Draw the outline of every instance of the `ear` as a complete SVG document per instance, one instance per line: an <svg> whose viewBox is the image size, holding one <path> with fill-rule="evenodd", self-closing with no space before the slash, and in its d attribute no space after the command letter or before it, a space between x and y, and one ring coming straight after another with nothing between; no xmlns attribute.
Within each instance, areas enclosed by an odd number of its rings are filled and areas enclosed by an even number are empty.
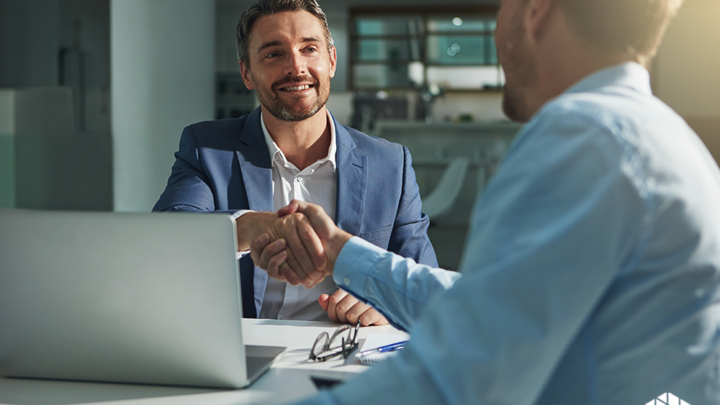
<svg viewBox="0 0 720 405"><path fill-rule="evenodd" d="M330 60L331 65L329 74L332 79L335 75L336 70L337 66L337 59L336 48L333 46L329 52Z"/></svg>
<svg viewBox="0 0 720 405"><path fill-rule="evenodd" d="M254 82L248 68L245 65L242 61L238 61L240 67L242 79L248 90L253 90L255 87Z"/></svg>
<svg viewBox="0 0 720 405"><path fill-rule="evenodd" d="M527 33L531 41L538 42L544 34L553 14L557 11L558 6L555 0L528 0L529 2L526 14L526 21Z"/></svg>

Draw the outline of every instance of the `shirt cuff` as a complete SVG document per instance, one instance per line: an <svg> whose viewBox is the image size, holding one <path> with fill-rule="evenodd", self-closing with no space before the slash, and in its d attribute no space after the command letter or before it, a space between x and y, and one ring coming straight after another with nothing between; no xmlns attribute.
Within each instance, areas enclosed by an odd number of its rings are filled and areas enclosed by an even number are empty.
<svg viewBox="0 0 720 405"><path fill-rule="evenodd" d="M352 237L343 247L335 262L333 273L333 278L337 285L347 290L350 290L358 294L362 295L367 278L369 274L383 255L388 253L388 252L358 237Z"/></svg>
<svg viewBox="0 0 720 405"><path fill-rule="evenodd" d="M239 218L243 215L250 212L256 212L253 210L240 210L231 214L232 219L236 221ZM247 250L245 251L240 251L236 252L236 259L240 259L246 255L251 251Z"/></svg>

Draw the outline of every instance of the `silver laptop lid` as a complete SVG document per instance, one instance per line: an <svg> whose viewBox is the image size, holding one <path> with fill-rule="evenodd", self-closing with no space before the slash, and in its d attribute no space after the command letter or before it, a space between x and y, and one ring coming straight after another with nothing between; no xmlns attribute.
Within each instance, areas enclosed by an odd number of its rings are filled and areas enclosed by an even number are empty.
<svg viewBox="0 0 720 405"><path fill-rule="evenodd" d="M241 326L242 313L234 225L230 217L217 214L164 214L94 213L0 210L0 375L7 376L215 387L241 387L248 384Z"/></svg>

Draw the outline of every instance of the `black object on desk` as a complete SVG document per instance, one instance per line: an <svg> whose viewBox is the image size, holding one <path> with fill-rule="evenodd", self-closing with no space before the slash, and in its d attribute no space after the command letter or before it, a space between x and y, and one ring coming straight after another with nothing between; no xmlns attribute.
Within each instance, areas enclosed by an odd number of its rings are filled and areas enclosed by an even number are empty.
<svg viewBox="0 0 720 405"><path fill-rule="evenodd" d="M344 382L344 379L335 379L323 377L309 376L315 385L317 389L329 389L336 385Z"/></svg>

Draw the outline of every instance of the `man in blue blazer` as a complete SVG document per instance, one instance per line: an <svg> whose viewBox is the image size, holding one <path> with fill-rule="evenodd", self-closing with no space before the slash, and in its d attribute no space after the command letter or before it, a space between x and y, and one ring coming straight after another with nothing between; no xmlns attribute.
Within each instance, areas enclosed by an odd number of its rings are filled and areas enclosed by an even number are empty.
<svg viewBox="0 0 720 405"><path fill-rule="evenodd" d="M340 125L325 107L336 65L336 54L323 12L314 0L261 0L244 13L238 25L238 52L243 79L248 89L255 89L261 106L252 113L239 118L197 123L185 128L167 186L153 211L224 212L237 216L238 250L246 251L253 240L273 228L282 227L282 220L275 212L294 198L320 204L330 211L339 227L378 246L421 263L436 266L437 260L427 234L429 219L421 211L422 205L409 153L406 148ZM267 278L267 272L254 267L250 254L240 258L243 316L288 319L314 319L367 324L382 324L387 322L379 313L337 288L332 280L309 290ZM293 252L287 252L289 264Z"/></svg>

